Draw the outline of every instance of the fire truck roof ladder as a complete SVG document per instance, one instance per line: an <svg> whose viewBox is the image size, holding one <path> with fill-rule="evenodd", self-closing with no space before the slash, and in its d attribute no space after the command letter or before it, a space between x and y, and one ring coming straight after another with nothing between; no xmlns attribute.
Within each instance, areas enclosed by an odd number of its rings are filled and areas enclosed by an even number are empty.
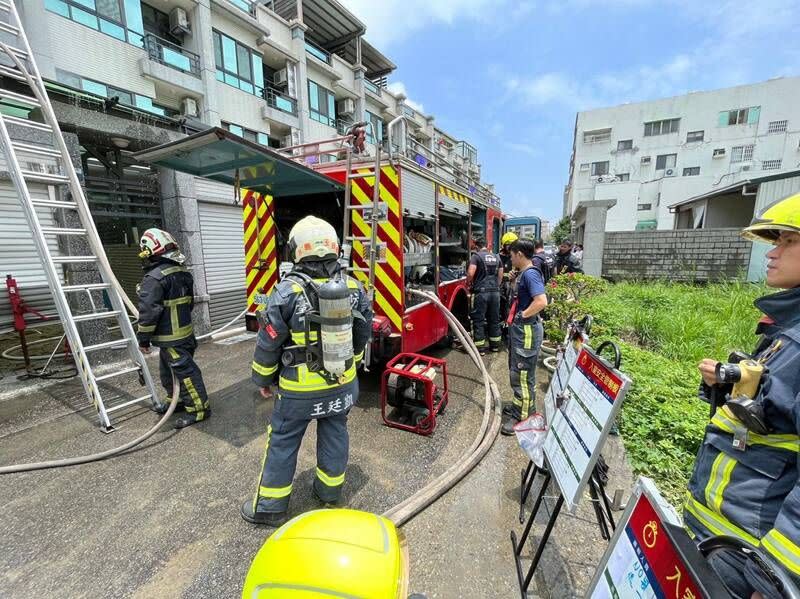
<svg viewBox="0 0 800 599"><path fill-rule="evenodd" d="M0 98L12 98L29 106L40 108L44 123L4 115L0 113L0 145L7 159L9 173L16 190L47 279L85 391L97 410L101 428L105 433L113 430L110 413L135 404L159 405L156 388L138 345L135 333L126 311L126 303L134 311L127 297L123 297L106 257L83 191L72 162L14 2L9 0L0 0L0 30L6 33L5 39L17 38L13 46L0 42L0 88L12 85L10 79L27 84L34 96L22 95L12 90L0 89ZM35 154L53 159L61 169L40 165L42 170L24 170L16 153L30 154L31 145L12 140L7 125L51 133L54 148L38 147ZM103 399L98 381L137 371L140 384L146 387L146 393L139 397L113 401ZM75 322L108 321L117 320L121 338L100 343L85 344ZM63 285L60 275L61 264L88 263L97 267L102 284ZM126 349L129 361L100 376L95 375L88 353L113 347ZM79 236L86 240L90 253L86 255L53 256L47 239ZM77 213L80 227L42 226L38 208L60 211L57 224L64 224L68 212ZM67 298L68 294L86 293L91 312L74 314ZM28 183L46 184L49 191L49 200L33 199ZM111 306L98 309L90 294L99 288L106 294ZM56 186L69 188L71 201L63 201L56 195Z"/></svg>

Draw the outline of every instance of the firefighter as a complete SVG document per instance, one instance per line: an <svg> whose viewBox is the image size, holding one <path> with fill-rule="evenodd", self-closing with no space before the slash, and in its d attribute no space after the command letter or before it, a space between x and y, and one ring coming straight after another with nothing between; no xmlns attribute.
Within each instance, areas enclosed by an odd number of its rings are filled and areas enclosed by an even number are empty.
<svg viewBox="0 0 800 599"><path fill-rule="evenodd" d="M775 245L767 254L766 285L782 291L759 298L755 304L764 314L756 329L761 338L752 358L765 369L754 378L754 402L749 404L728 394L724 396L726 403L716 409L706 429L689 484L684 514L685 524L698 542L715 535L731 535L757 546L800 583L800 483L798 479L798 454L800 450L800 280L800 193L771 205L742 232L745 237ZM775 593L756 567L733 554L713 558L714 567L732 591L743 597L774 597ZM705 359L698 365L702 377L701 398L711 402L719 393L716 360ZM758 415L755 423L750 414Z"/></svg>
<svg viewBox="0 0 800 599"><path fill-rule="evenodd" d="M471 317L473 332L473 339L481 354L485 354L487 345L486 338L486 329L488 324L489 345L492 352L499 352L502 339L500 315L500 285L503 279L503 268L499 256L490 252L486 246L485 239L478 236L473 239L474 249L467 272L467 285L471 292Z"/></svg>
<svg viewBox="0 0 800 599"><path fill-rule="evenodd" d="M512 243L518 240L518 236L514 233L509 231L504 234L501 239L501 249L499 254L503 267L504 271L507 275L511 273L512 267L510 251L510 247Z"/></svg>
<svg viewBox="0 0 800 599"><path fill-rule="evenodd" d="M514 434L513 427L516 423L528 417L535 401L535 368L543 336L543 327L539 313L548 305L542 273L532 264L535 253L533 242L527 239L520 239L513 243L510 247L513 265L518 271L516 296L509 319L508 343L510 382L514 395L513 401L504 407L501 431L505 436Z"/></svg>
<svg viewBox="0 0 800 599"><path fill-rule="evenodd" d="M333 226L316 217L307 215L291 229L288 240L290 255L295 267L275 286L266 306L259 314L259 330L252 368L252 378L265 398L271 397L270 386L278 379L278 392L267 433L267 440L262 469L254 498L245 501L241 508L242 517L250 523L277 526L285 522L300 445L309 422L317 420L317 464L313 490L315 497L324 504L336 504L340 500L348 458L349 442L346 418L359 393L356 365L362 360L372 323L372 310L368 297L359 283L340 272L338 239ZM343 290L346 322L334 335L326 338L326 323L332 322L324 308L326 291L332 284ZM336 371L331 352L341 355L340 370Z"/></svg>
<svg viewBox="0 0 800 599"><path fill-rule="evenodd" d="M184 265L186 259L171 234L156 228L150 228L143 233L140 242L140 256L145 262L143 266L145 273L138 290L139 300L139 320L137 336L142 353L150 353L151 343L159 348L159 366L161 383L171 397L173 391L172 384L174 371L180 385L179 391L181 402L176 409L182 409L187 413L176 419L174 425L178 430L209 418L211 414L208 398L201 371L193 359L197 344L194 334L191 315L193 307L193 278L190 272ZM163 414L168 409L168 404L163 404L154 410Z"/></svg>
<svg viewBox="0 0 800 599"><path fill-rule="evenodd" d="M555 274L576 273L582 273L581 265L580 261L573 252L573 242L569 239L565 239L560 244L557 252L555 256Z"/></svg>

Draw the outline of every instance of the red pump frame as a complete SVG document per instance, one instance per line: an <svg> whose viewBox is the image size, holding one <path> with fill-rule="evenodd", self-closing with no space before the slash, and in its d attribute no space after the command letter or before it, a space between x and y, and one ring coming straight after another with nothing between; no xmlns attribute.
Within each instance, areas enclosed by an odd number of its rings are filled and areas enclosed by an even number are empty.
<svg viewBox="0 0 800 599"><path fill-rule="evenodd" d="M381 407L383 421L387 426L416 433L425 436L429 436L434 432L436 425L436 418L446 407L449 395L446 360L439 359L412 353L401 353L390 360L382 374L381 387ZM428 416L416 425L407 425L387 418L387 405L388 379L391 374L396 374L405 378L412 379L423 384L425 389L425 405L429 412ZM431 379L423 374L433 367L442 378L442 384L437 385L435 379ZM443 391L440 401L436 402L435 397L435 391L437 387ZM415 366L423 366L420 373L411 372Z"/></svg>

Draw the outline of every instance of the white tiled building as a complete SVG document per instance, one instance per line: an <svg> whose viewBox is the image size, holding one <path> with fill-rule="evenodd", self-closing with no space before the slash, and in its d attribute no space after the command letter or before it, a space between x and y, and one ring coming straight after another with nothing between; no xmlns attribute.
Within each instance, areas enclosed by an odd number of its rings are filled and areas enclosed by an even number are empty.
<svg viewBox="0 0 800 599"><path fill-rule="evenodd" d="M659 229L739 226L748 222L753 213L754 197L744 196L714 209L697 209L689 213L679 211L674 205L693 197L724 188L749 178L794 170L800 163L800 77L774 79L759 83L577 113L574 146L564 200L564 214L577 215L582 203L608 200L615 203L608 211L605 230L616 231L655 228Z"/></svg>

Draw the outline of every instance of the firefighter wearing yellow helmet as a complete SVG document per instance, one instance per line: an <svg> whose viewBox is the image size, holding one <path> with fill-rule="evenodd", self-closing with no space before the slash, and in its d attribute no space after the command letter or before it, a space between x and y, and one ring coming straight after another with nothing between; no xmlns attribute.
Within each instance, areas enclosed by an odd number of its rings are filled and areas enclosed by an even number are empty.
<svg viewBox="0 0 800 599"><path fill-rule="evenodd" d="M503 279L500 286L500 317L503 328L503 334L506 334L505 325L511 304L511 300L513 293L513 275L512 277L513 266L511 260L510 248L511 244L518 240L518 236L514 232L508 231L501 238L501 248L499 254L503 269Z"/></svg>
<svg viewBox="0 0 800 599"><path fill-rule="evenodd" d="M317 464L313 490L315 496L322 504L337 504L341 498L349 449L347 417L358 396L359 391L356 366L362 360L372 323L372 310L368 297L359 283L345 274L339 261L339 242L335 231L330 224L314 216L306 216L293 227L288 238L289 250L294 266L274 288L264 309L259 311L259 330L252 368L252 378L265 398L271 398L270 386L277 381L278 391L267 434L265 456L254 497L245 501L241 509L242 517L250 523L277 526L286 520L288 507L300 444L310 420L317 420Z"/></svg>
<svg viewBox="0 0 800 599"><path fill-rule="evenodd" d="M370 513L345 509L310 511L294 518L272 534L259 551L252 563L242 591L242 599L253 599L305 597L361 597L373 599L406 599L408 573L404 539L389 519Z"/></svg>
<svg viewBox="0 0 800 599"><path fill-rule="evenodd" d="M705 359L698 365L702 377L701 396L711 403L718 392L725 400L715 402L689 483L684 515L685 523L698 542L715 535L730 535L756 546L798 583L800 579L800 482L798 478L798 456L800 452L800 281L800 194L795 194L769 207L742 232L747 237L775 245L767 254L766 285L781 291L757 299L755 305L764 314L755 331L762 336L750 359L735 365L721 363L715 359ZM744 597L782 597L754 564L731 552L712 559L715 568L734 595ZM751 386L729 385L739 377Z"/></svg>
<svg viewBox="0 0 800 599"><path fill-rule="evenodd" d="M151 343L159 348L160 380L169 395L173 393L172 384L174 372L180 385L179 390L181 401L177 409L187 412L175 420L174 428L183 428L209 418L211 413L209 402L201 371L193 359L197 346L191 318L193 306L193 278L188 268L184 265L186 260L173 236L168 232L155 228L150 228L144 232L140 240L140 257L143 261L144 277L138 288L139 302L138 342L142 353L149 353ZM167 404L162 404L154 410L163 414L167 409Z"/></svg>

